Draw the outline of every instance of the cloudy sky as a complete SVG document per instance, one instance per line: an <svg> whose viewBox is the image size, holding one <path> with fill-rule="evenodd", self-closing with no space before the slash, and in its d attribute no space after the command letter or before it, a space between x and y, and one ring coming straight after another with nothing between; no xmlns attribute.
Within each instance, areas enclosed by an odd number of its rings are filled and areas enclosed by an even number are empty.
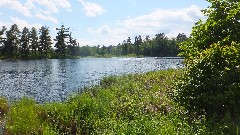
<svg viewBox="0 0 240 135"><path fill-rule="evenodd" d="M25 26L29 28L34 27L39 28L42 26L47 26L50 28L53 39L56 35L55 27L59 27L63 24L67 27L69 27L73 33L73 37L77 39L81 45L116 45L129 37L133 38L137 35L142 35L142 38L149 34L151 38L157 33L164 33L169 37L176 37L178 33L184 33L189 35L192 27L196 21L204 17L199 10L206 8L209 4L204 0L0 0L0 27L5 26L9 27L14 23L18 25L21 30Z"/></svg>

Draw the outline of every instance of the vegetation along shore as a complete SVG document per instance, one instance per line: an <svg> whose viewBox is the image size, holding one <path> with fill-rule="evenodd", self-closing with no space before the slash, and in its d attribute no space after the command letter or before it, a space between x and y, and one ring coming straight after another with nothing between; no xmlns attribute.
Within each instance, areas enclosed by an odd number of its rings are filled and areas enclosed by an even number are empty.
<svg viewBox="0 0 240 135"><path fill-rule="evenodd" d="M223 134L228 133L232 130L228 126L232 123L231 119L224 119L221 123L217 124L213 123L203 115L200 116L190 115L187 109L175 102L174 96L175 92L175 83L182 74L183 70L170 69L169 70L150 72L143 74L137 74L109 77L103 79L100 86L86 88L81 94L74 95L67 100L63 102L48 103L42 104L37 104L34 100L26 98L9 103L6 99L2 98L0 103L3 129L3 133L8 134L61 134L174 134ZM237 133L235 127L233 133Z"/></svg>
<svg viewBox="0 0 240 135"><path fill-rule="evenodd" d="M173 89L173 83L182 71L180 70L169 70L165 71L160 71L141 74L126 75L117 77L108 77L103 79L100 86L88 88L82 93L76 95L61 103L36 104L33 100L25 98L19 101L11 103L9 108L7 101L2 98L0 103L1 107L1 113L5 115L6 126L4 130L5 134L174 134L178 133L183 134L198 134L206 132L204 118L194 119L189 125L188 120L187 111L174 102L169 94Z"/></svg>
<svg viewBox="0 0 240 135"><path fill-rule="evenodd" d="M0 110L2 117L0 125L4 125L3 134L174 134L228 134L239 135L240 115L240 57L240 2L235 0L206 0L212 4L206 9L201 11L208 18L205 20L199 20L195 25L192 30L191 36L184 42L179 42L180 56L184 58L185 67L182 69L174 69L137 74L119 76L107 77L102 80L100 85L86 88L82 93L78 93L67 100L63 102L58 102L42 104L36 104L33 100L25 98L18 101L8 101L2 97L0 101ZM136 36L136 55L140 54L139 49L140 37Z"/></svg>

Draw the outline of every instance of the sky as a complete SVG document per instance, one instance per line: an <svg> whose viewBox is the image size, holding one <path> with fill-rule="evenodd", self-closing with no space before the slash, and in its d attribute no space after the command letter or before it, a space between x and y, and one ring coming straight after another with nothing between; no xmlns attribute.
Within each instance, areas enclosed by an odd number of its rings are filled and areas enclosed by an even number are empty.
<svg viewBox="0 0 240 135"><path fill-rule="evenodd" d="M81 46L86 45L94 46L97 45L116 45L129 37L133 40L135 36L140 35L144 37L148 35L152 38L158 33L163 33L170 38L175 37L180 33L184 33L189 36L191 29L198 20L206 18L203 15L200 10L207 8L210 4L204 0L0 0L0 27L5 26L8 28L13 24L17 24L21 30L25 27L31 28L32 27L40 28L42 26L46 26L50 29L52 38L55 38L57 34L56 28L59 28L63 23L65 27L69 27L73 37L78 41Z"/></svg>

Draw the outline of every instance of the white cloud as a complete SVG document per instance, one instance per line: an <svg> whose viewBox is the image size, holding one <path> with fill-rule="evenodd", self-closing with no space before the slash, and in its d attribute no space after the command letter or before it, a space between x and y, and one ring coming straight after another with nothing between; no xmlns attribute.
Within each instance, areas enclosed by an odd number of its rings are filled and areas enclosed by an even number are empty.
<svg viewBox="0 0 240 135"><path fill-rule="evenodd" d="M52 0L56 5L62 8L69 9L71 8L71 5L68 0Z"/></svg>
<svg viewBox="0 0 240 135"><path fill-rule="evenodd" d="M30 9L36 8L34 10L40 11L39 10L52 13L57 13L59 12L59 8L63 8L67 10L67 11L71 10L71 5L68 0L27 0L27 2L25 4L26 7ZM37 4L37 6L34 5Z"/></svg>
<svg viewBox="0 0 240 135"><path fill-rule="evenodd" d="M56 24L58 23L58 20L56 18L49 16L45 16L41 14L35 14L35 17L39 19L42 19L43 20L52 22Z"/></svg>
<svg viewBox="0 0 240 135"><path fill-rule="evenodd" d="M39 19L52 22L56 24L58 23L58 20L51 15L54 14L58 13L60 8L66 9L67 11L71 11L71 5L68 0L29 0L24 4L28 5L33 8L34 6L34 9L35 17Z"/></svg>
<svg viewBox="0 0 240 135"><path fill-rule="evenodd" d="M21 30L25 27L29 28L33 27L37 28L37 29L41 27L42 25L37 23L33 24L29 24L26 20L20 19L17 17L10 17L10 21L11 19L12 23L8 23L12 25L13 24L17 24L20 30ZM9 26L8 24L7 26Z"/></svg>
<svg viewBox="0 0 240 135"><path fill-rule="evenodd" d="M131 33L130 33L124 29L116 28L112 28L108 25L104 25L99 28L88 28L87 31L92 34L92 37L96 40L90 40L78 39L80 45L112 45L116 45L126 39Z"/></svg>
<svg viewBox="0 0 240 135"><path fill-rule="evenodd" d="M31 16L31 13L29 9L28 9L18 1L16 0L0 0L0 8L1 6L5 7L10 8L17 11L25 16Z"/></svg>
<svg viewBox="0 0 240 135"><path fill-rule="evenodd" d="M95 16L103 14L105 11L106 10L102 8L102 6L95 3L90 2L86 2L83 0L77 0L80 1L83 6L83 10L85 11L86 16L92 17L96 17Z"/></svg>
<svg viewBox="0 0 240 135"><path fill-rule="evenodd" d="M35 5L34 5L32 0L27 0L25 4L24 5L26 8L30 10L31 9L35 8Z"/></svg>
<svg viewBox="0 0 240 135"><path fill-rule="evenodd" d="M107 39L108 38L97 40L96 39L94 40L78 39L77 38L77 42L78 42L80 46L85 46L87 45L92 46L103 45L107 46L112 45L117 45L118 43L122 43L122 41L126 38L124 37L115 37L111 38ZM115 41L120 41L118 42Z"/></svg>
<svg viewBox="0 0 240 135"><path fill-rule="evenodd" d="M149 14L121 21L118 23L120 26L124 26L124 28L136 34L149 34L164 33L170 37L172 36L176 37L178 33L181 33L190 34L191 30L191 28L197 20L204 17L200 10L202 10L200 8L194 5L191 6L186 8L173 10L171 9L164 10L160 9L157 9Z"/></svg>
<svg viewBox="0 0 240 135"><path fill-rule="evenodd" d="M20 1L16 0L0 0L0 7L4 7L12 9L17 11L25 16L30 17L31 17L34 13L36 18L55 23L58 23L58 20L51 16L54 14L58 13L61 8L66 9L66 11L71 11L71 5L69 1L67 0L26 0L26 1L23 5Z"/></svg>
<svg viewBox="0 0 240 135"><path fill-rule="evenodd" d="M48 16L51 16L52 14L50 11L41 9L39 8L40 9L36 9L36 14L40 14Z"/></svg>
<svg viewBox="0 0 240 135"><path fill-rule="evenodd" d="M92 28L88 28L88 32L93 33L91 34L104 35L113 35L111 36L125 35L125 36L130 34L128 33L130 32L125 31L127 30L116 28L111 28L107 25L105 25L101 26L102 27L96 29Z"/></svg>
<svg viewBox="0 0 240 135"><path fill-rule="evenodd" d="M150 37L154 37L156 33L164 33L169 37L175 37L180 33L184 33L188 36L191 32L192 26L194 26L195 22L202 18L203 19L204 17L200 10L202 10L200 8L194 5L191 6L186 8L180 9L167 9L163 10L161 9L157 9L148 14L140 16L134 18L130 18L118 22L117 25L118 28L112 28L108 25L104 25L98 28L88 28L88 30L87 31L97 38L100 37L99 40L93 41L87 41L81 40L80 39L80 43L81 45L81 41L84 43L91 43L95 45L103 43L106 45L110 45L111 44L116 45L129 37L133 38L138 35L140 35L143 37L150 35Z"/></svg>
<svg viewBox="0 0 240 135"><path fill-rule="evenodd" d="M57 7L53 1L47 0L31 0L38 4L44 7L45 8L47 8L45 9L53 13L57 13L59 9Z"/></svg>

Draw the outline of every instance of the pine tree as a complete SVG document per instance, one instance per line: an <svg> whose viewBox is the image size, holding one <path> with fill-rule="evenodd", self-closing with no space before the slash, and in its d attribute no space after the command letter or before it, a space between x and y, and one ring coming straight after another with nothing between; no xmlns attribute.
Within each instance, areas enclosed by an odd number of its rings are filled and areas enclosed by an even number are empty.
<svg viewBox="0 0 240 135"><path fill-rule="evenodd" d="M74 40L71 35L71 32L69 35L69 39L68 46L70 53L71 56L76 56L77 52L77 46L78 44L75 38Z"/></svg>
<svg viewBox="0 0 240 135"><path fill-rule="evenodd" d="M37 29L33 27L32 28L30 34L30 39L31 45L32 55L34 52L36 57L37 54L38 42L38 38Z"/></svg>
<svg viewBox="0 0 240 135"><path fill-rule="evenodd" d="M142 43L142 39L140 35L137 37L136 35L135 39L136 53L137 56L141 55L140 54L140 44Z"/></svg>
<svg viewBox="0 0 240 135"><path fill-rule="evenodd" d="M56 39L54 39L56 42L55 46L53 46L57 48L56 51L62 59L63 58L66 56L67 50L67 43L65 39L69 37L68 31L69 33L69 28L65 28L63 24L61 27L62 28L56 28L57 31L58 29L58 34L57 32L58 36L57 34Z"/></svg>
<svg viewBox="0 0 240 135"><path fill-rule="evenodd" d="M6 32L6 38L7 38L5 42L4 41L3 53L9 57L12 57L10 58L14 57L14 55L16 56L18 52L18 48L20 41L19 36L20 38L20 32L18 26L15 24L11 26L10 30Z"/></svg>
<svg viewBox="0 0 240 135"><path fill-rule="evenodd" d="M2 55L2 51L4 44L5 41L7 39L2 37L2 36L4 33L6 29L5 25L4 27L3 25L2 30L0 30L0 52Z"/></svg>
<svg viewBox="0 0 240 135"><path fill-rule="evenodd" d="M39 49L41 56L43 56L43 52L45 52L45 57L48 57L48 55L50 51L52 42L51 43L51 38L49 28L47 27L42 26L40 29L39 45L38 51Z"/></svg>
<svg viewBox="0 0 240 135"><path fill-rule="evenodd" d="M28 57L29 51L29 47L30 37L30 33L28 28L24 27L24 29L23 29L20 41L21 42L20 45L20 50L21 56L25 58Z"/></svg>

